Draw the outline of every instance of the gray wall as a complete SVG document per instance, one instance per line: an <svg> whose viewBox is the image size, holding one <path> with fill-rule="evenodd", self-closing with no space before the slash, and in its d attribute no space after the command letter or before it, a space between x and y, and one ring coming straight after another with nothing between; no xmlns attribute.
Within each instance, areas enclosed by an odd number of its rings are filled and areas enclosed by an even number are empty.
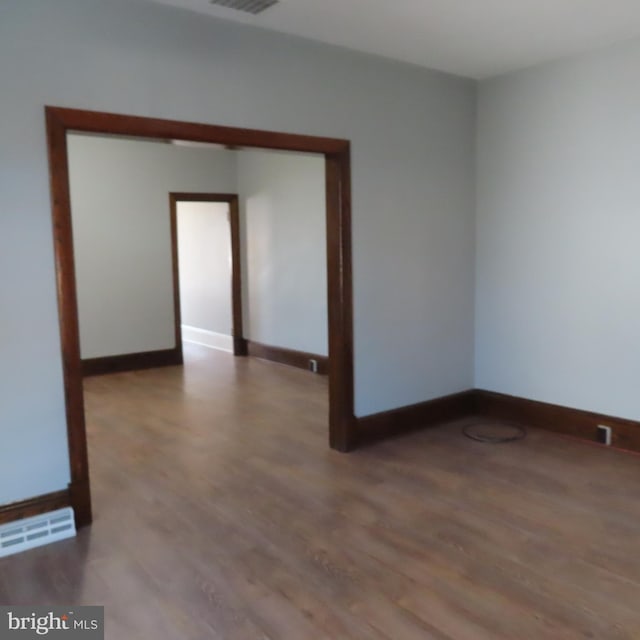
<svg viewBox="0 0 640 640"><path fill-rule="evenodd" d="M235 154L224 150L188 147L144 141L71 134L68 139L72 215L82 358L89 358L173 348L175 344L174 308L169 205L168 192L234 192L236 183Z"/></svg>
<svg viewBox="0 0 640 640"><path fill-rule="evenodd" d="M417 402L472 386L473 335L474 83L406 65L208 19L191 13L129 0L4 0L0 9L0 79L3 117L0 121L0 223L2 355L0 362L0 423L4 432L0 455L0 503L62 489L69 479L43 108L45 104L345 138L352 140L355 367L356 413L361 415Z"/></svg>
<svg viewBox="0 0 640 640"><path fill-rule="evenodd" d="M309 154L243 150L237 153L238 183L243 234L244 336L260 343L328 355L328 329L327 302L325 161L323 156Z"/></svg>
<svg viewBox="0 0 640 640"><path fill-rule="evenodd" d="M637 242L640 237L640 41L596 52L481 83L479 104L478 161L476 387L640 420L640 253Z"/></svg>
<svg viewBox="0 0 640 640"><path fill-rule="evenodd" d="M231 245L228 203L206 202L177 202L177 223L181 317L182 324L202 330L231 336L232 332Z"/></svg>
<svg viewBox="0 0 640 640"><path fill-rule="evenodd" d="M72 215L82 358L90 358L163 349L174 347L174 313L168 192L239 192L242 237L244 337L263 343L327 355L326 216L324 158L318 155L254 150L232 151L173 145L157 142L77 134L68 135ZM230 241L227 215L213 216L210 209L229 207L213 203L178 203L182 323L190 327L231 335Z"/></svg>

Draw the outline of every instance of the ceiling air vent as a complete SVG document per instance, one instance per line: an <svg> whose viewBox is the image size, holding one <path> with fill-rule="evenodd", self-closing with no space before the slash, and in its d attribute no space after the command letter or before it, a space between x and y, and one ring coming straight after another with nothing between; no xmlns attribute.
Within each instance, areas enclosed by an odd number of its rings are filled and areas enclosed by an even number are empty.
<svg viewBox="0 0 640 640"><path fill-rule="evenodd" d="M210 0L210 4L217 6L220 6L245 12L256 15L264 11L279 2L279 0Z"/></svg>

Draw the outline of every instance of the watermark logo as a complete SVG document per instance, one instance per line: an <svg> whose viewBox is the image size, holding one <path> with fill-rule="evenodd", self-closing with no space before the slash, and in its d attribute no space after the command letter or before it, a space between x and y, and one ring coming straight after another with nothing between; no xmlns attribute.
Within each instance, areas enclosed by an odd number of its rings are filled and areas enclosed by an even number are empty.
<svg viewBox="0 0 640 640"><path fill-rule="evenodd" d="M60 638L71 639L104 640L104 607L99 606L57 607L40 606L36 607L23 607L1 606L0 611L0 640L22 640L43 638L52 639Z"/></svg>

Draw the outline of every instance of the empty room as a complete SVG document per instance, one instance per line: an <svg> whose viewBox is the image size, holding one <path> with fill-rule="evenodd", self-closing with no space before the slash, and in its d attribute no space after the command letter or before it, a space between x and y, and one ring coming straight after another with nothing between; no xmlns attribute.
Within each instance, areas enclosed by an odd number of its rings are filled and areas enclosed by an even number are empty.
<svg viewBox="0 0 640 640"><path fill-rule="evenodd" d="M0 636L35 637L62 629L108 638L279 639L320 638L489 640L640 637L640 508L640 451L639 210L640 7L625 0L550 3L324 0L109 0L5 0L0 7L0 174L1 338L0 368ZM179 194L226 195L239 215L228 231L236 234L236 290L224 322L208 324L179 302ZM163 183L149 217L125 187L102 178L117 169L133 184L144 187L149 159L124 155L108 169L77 154L81 142L142 146L180 154L181 181ZM284 228L269 225L268 189L257 174L268 158L292 159L278 174L296 185L296 208ZM318 168L313 185L295 177L310 157ZM196 344L225 335L227 352ZM319 210L313 226L304 225L308 198ZM83 200L100 209L97 218L84 217ZM278 260L264 259L274 247L284 252Z"/></svg>

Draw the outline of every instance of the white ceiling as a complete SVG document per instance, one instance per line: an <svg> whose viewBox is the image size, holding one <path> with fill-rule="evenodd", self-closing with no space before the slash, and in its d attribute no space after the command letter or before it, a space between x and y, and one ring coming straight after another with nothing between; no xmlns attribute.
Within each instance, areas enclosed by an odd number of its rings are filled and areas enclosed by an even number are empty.
<svg viewBox="0 0 640 640"><path fill-rule="evenodd" d="M208 0L150 0L218 17L312 39L464 76L480 79L572 54L589 50L640 35L640 0L284 0L257 16L234 10L211 5Z"/></svg>

